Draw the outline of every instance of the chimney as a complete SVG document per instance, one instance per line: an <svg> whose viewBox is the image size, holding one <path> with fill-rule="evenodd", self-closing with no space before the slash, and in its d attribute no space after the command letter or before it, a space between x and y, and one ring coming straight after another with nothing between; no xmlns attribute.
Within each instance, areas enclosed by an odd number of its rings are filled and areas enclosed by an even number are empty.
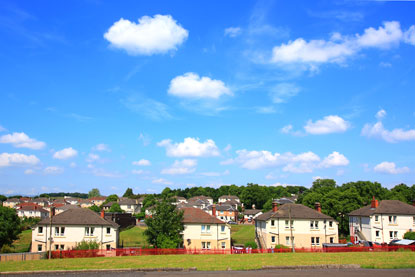
<svg viewBox="0 0 415 277"><path fill-rule="evenodd" d="M214 203L212 206L212 215L216 217L216 206Z"/></svg>
<svg viewBox="0 0 415 277"><path fill-rule="evenodd" d="M272 210L273 212L277 212L278 210L278 203L274 200L272 203Z"/></svg>
<svg viewBox="0 0 415 277"><path fill-rule="evenodd" d="M255 209L255 204L252 204L252 209Z"/></svg>
<svg viewBox="0 0 415 277"><path fill-rule="evenodd" d="M375 199L375 195L374 197L373 195L371 203L371 207L372 209L376 209L378 206L379 205L378 200Z"/></svg>
<svg viewBox="0 0 415 277"><path fill-rule="evenodd" d="M315 205L315 210L320 213L321 213L321 204L318 202L316 202Z"/></svg>
<svg viewBox="0 0 415 277"><path fill-rule="evenodd" d="M101 210L101 218L105 218L105 211L103 210Z"/></svg>

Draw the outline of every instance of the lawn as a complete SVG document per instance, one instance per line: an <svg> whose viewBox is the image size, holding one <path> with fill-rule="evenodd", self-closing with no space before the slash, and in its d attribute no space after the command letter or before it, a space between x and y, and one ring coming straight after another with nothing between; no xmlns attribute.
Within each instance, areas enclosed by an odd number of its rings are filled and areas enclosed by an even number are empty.
<svg viewBox="0 0 415 277"><path fill-rule="evenodd" d="M144 247L148 246L144 232L146 229L146 227L137 226L133 226L135 227L120 232L120 245L123 245L125 249L125 247Z"/></svg>
<svg viewBox="0 0 415 277"><path fill-rule="evenodd" d="M229 268L236 270L258 269L264 266L283 266L306 265L349 264L358 264L365 268L415 268L415 252L356 252L354 253L289 253L267 254L244 254L222 255L170 255L146 256L124 257L70 259L43 260L15 262L4 262L0 263L0 272L9 271L63 270L98 269L145 268L176 267L181 267L186 268L195 267L199 270L225 270Z"/></svg>
<svg viewBox="0 0 415 277"><path fill-rule="evenodd" d="M19 239L13 242L12 247L13 252L17 253L22 252L29 252L30 250L30 246L32 238L32 231L33 230L29 229L24 231L19 235Z"/></svg>
<svg viewBox="0 0 415 277"><path fill-rule="evenodd" d="M232 225L231 230L231 237L233 241L234 244L240 244L244 245L247 242L255 242L255 226L253 225Z"/></svg>

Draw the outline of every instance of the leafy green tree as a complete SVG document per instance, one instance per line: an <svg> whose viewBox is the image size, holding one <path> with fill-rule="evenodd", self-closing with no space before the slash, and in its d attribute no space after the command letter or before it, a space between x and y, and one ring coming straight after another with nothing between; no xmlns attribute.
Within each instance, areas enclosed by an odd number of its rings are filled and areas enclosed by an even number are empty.
<svg viewBox="0 0 415 277"><path fill-rule="evenodd" d="M404 235L404 239L413 240L415 240L415 232L406 232Z"/></svg>
<svg viewBox="0 0 415 277"><path fill-rule="evenodd" d="M156 204L157 202L156 197L152 194L148 194L150 195L146 195L143 200L143 208L146 209Z"/></svg>
<svg viewBox="0 0 415 277"><path fill-rule="evenodd" d="M118 203L114 203L110 206L112 207L110 208L109 212L117 212L121 213L125 212L121 209L119 204Z"/></svg>
<svg viewBox="0 0 415 277"><path fill-rule="evenodd" d="M95 212L99 212L102 210L96 205L92 205L94 206L89 207L89 209Z"/></svg>
<svg viewBox="0 0 415 277"><path fill-rule="evenodd" d="M104 202L103 205L108 203L109 202L118 202L118 198L119 199L117 195L115 194L111 194L113 195L109 195Z"/></svg>
<svg viewBox="0 0 415 277"><path fill-rule="evenodd" d="M0 195L0 201L3 202L8 199L7 198L7 197L3 195Z"/></svg>
<svg viewBox="0 0 415 277"><path fill-rule="evenodd" d="M97 197L101 196L100 192L98 188L95 188L91 189L88 193L88 198Z"/></svg>
<svg viewBox="0 0 415 277"><path fill-rule="evenodd" d="M17 215L16 210L11 208L1 206L0 209L0 249L5 245L11 245L14 240L18 239L18 235L20 234L21 230L21 222L18 216Z"/></svg>
<svg viewBox="0 0 415 277"><path fill-rule="evenodd" d="M157 203L152 211L152 216L145 219L146 224L148 227L145 233L148 242L158 248L175 248L179 247L182 243L182 237L180 233L185 229L182 222L183 216L183 212L177 210L175 205L171 204L172 199L164 198L162 201Z"/></svg>
<svg viewBox="0 0 415 277"><path fill-rule="evenodd" d="M161 197L168 197L173 196L173 194L172 190L168 187L166 187L166 189L165 187L161 193Z"/></svg>
<svg viewBox="0 0 415 277"><path fill-rule="evenodd" d="M123 197L126 197L130 198L130 197L134 196L134 194L132 188L127 188L127 189L124 194Z"/></svg>

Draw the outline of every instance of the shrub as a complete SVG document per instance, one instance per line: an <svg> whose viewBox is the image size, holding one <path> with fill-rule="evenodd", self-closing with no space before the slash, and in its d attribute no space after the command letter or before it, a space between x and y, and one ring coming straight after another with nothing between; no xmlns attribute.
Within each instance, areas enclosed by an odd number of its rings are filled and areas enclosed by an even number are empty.
<svg viewBox="0 0 415 277"><path fill-rule="evenodd" d="M98 249L99 247L99 246L98 242L94 240L90 241L86 241L84 240L82 241L76 245L75 250L83 250Z"/></svg>
<svg viewBox="0 0 415 277"><path fill-rule="evenodd" d="M415 232L406 232L404 235L404 239L415 240Z"/></svg>
<svg viewBox="0 0 415 277"><path fill-rule="evenodd" d="M278 244L277 244L276 246L275 244L275 249L287 249L290 248L284 245Z"/></svg>
<svg viewBox="0 0 415 277"><path fill-rule="evenodd" d="M258 248L257 244L253 241L249 241L251 242L247 242L243 245L247 248L249 247L253 249L257 249Z"/></svg>

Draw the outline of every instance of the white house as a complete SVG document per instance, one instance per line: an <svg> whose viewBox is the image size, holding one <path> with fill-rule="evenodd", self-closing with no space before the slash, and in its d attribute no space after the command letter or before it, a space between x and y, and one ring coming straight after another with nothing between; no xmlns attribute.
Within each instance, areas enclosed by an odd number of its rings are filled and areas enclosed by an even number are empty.
<svg viewBox="0 0 415 277"><path fill-rule="evenodd" d="M135 214L140 212L141 210L141 206L138 202L137 200L131 199L126 198L119 201L118 204L119 204L121 209L127 213Z"/></svg>
<svg viewBox="0 0 415 277"><path fill-rule="evenodd" d="M331 217L322 213L320 204L316 202L316 208L315 210L300 204L294 204L288 203L280 206L275 202L273 202L273 209L257 217L255 221L255 227L256 235L260 248L266 249L273 248L277 245L283 245L296 248L321 248L323 243L338 243L338 223Z"/></svg>
<svg viewBox="0 0 415 277"><path fill-rule="evenodd" d="M104 214L102 211L101 216L89 209L83 209L70 209L52 217L52 226L50 223L50 218L46 218L42 220L33 228L32 235L32 243L31 252L40 252L49 250L50 238L50 230L52 230L52 250L66 250L75 248L77 244L83 241L96 241L99 245L101 249L106 249L117 248L119 237L119 225L114 222L104 218Z"/></svg>
<svg viewBox="0 0 415 277"><path fill-rule="evenodd" d="M40 206L34 205L25 205L27 206L22 206L18 208L17 207L17 212L18 216L22 218L25 217L29 218L30 217L34 217L44 219L42 218L47 218L49 215L49 211L48 211L44 209Z"/></svg>
<svg viewBox="0 0 415 277"><path fill-rule="evenodd" d="M403 237L406 232L415 230L415 207L397 200L382 200L380 202L373 197L371 204L362 208L356 210L349 213L349 228L352 241L369 241L381 243L388 243L395 239L403 239Z"/></svg>

